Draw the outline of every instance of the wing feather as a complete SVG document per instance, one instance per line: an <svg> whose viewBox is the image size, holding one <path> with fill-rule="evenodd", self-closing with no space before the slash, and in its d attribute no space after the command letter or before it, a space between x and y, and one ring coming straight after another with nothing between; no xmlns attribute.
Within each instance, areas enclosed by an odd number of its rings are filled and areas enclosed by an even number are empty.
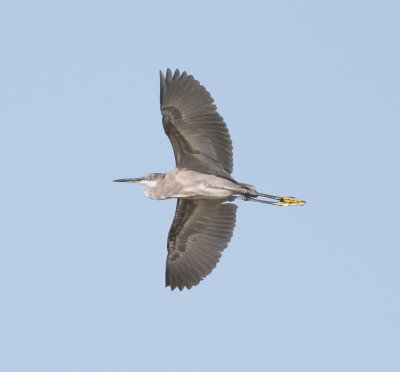
<svg viewBox="0 0 400 372"><path fill-rule="evenodd" d="M227 127L222 118L218 113L213 99L208 91L192 76L183 71L181 75L178 69L173 73L168 68L165 77L160 71L160 102L164 129L172 144L177 168L192 170L208 174L218 175L230 179L233 168L232 142Z"/></svg>
<svg viewBox="0 0 400 372"><path fill-rule="evenodd" d="M178 199L175 215L168 237L168 252L166 266L166 286L170 286L172 290L176 288L190 288L196 285L213 270L218 262L222 252L227 246L233 234L235 224L237 205L217 200L200 200Z"/></svg>

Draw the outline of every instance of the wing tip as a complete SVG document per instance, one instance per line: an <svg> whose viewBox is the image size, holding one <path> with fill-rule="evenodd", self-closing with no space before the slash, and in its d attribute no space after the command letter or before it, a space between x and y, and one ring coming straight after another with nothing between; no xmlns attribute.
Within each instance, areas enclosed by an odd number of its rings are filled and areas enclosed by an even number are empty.
<svg viewBox="0 0 400 372"><path fill-rule="evenodd" d="M184 70L181 74L179 68L175 69L174 74L170 68L167 68L165 77L162 70L160 70L160 78L163 79L164 83L166 81L168 82L172 80L177 80L181 78L185 78L192 75L187 75L189 74L185 71Z"/></svg>
<svg viewBox="0 0 400 372"><path fill-rule="evenodd" d="M159 71L160 77L160 81L165 81L165 77L163 71L161 70Z"/></svg>
<svg viewBox="0 0 400 372"><path fill-rule="evenodd" d="M167 265L165 280L165 286L166 288L170 287L170 290L173 291L176 289L179 289L179 291L183 291L185 288L189 290L193 287L198 285L203 279L203 277L201 277L197 280L188 280L188 278L183 276L183 277L177 272L173 273L169 270Z"/></svg>
<svg viewBox="0 0 400 372"><path fill-rule="evenodd" d="M198 285L200 283L194 284L178 284L174 283L176 284L166 284L165 286L166 288L170 287L170 290L173 291L176 289L179 289L179 291L183 291L185 289L189 290L194 286Z"/></svg>
<svg viewBox="0 0 400 372"><path fill-rule="evenodd" d="M170 68L167 68L166 73L166 81L170 81L172 78L172 72Z"/></svg>
<svg viewBox="0 0 400 372"><path fill-rule="evenodd" d="M180 73L179 69L176 69L174 74L173 76L173 80L178 80L180 77Z"/></svg>

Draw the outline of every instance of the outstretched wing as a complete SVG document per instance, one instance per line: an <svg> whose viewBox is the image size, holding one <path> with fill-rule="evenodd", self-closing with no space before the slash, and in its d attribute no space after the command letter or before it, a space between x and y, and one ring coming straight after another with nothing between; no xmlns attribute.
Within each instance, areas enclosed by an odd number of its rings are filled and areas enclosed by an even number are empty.
<svg viewBox="0 0 400 372"><path fill-rule="evenodd" d="M177 68L173 76L171 70L167 68L166 78L160 70L160 99L164 130L172 143L177 167L197 171L202 173L218 175L229 179L233 169L232 143L227 127L222 118L218 113L213 99L210 94L195 78L184 71L181 75Z"/></svg>
<svg viewBox="0 0 400 372"><path fill-rule="evenodd" d="M178 199L175 215L168 237L168 252L166 264L166 286L170 286L172 290L178 287L181 291L184 287L190 288L196 285L212 271L216 266L221 256L221 252L226 248L233 234L236 218L237 205L217 200L200 200Z"/></svg>

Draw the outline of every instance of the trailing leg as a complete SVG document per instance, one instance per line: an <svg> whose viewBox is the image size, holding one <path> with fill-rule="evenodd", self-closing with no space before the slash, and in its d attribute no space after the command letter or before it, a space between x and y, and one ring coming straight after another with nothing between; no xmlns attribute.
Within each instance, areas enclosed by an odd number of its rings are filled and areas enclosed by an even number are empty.
<svg viewBox="0 0 400 372"><path fill-rule="evenodd" d="M261 203L274 205L278 205L278 203L276 202L266 200L256 199L254 197L239 195L241 196L235 196L235 199L246 201L249 201Z"/></svg>
<svg viewBox="0 0 400 372"><path fill-rule="evenodd" d="M245 195L237 196L236 199L240 199L241 200L257 202L261 203L274 205L279 206L300 206L306 204L306 202L302 200L300 200L290 196L277 196L259 193L257 191L257 194L253 196L254 195ZM260 196L271 199L278 200L275 202L267 200L255 199Z"/></svg>

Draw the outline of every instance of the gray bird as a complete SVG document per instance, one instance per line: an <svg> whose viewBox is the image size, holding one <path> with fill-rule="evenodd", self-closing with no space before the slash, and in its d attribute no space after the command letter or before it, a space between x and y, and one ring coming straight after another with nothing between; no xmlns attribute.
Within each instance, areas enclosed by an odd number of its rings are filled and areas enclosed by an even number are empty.
<svg viewBox="0 0 400 372"><path fill-rule="evenodd" d="M166 266L166 286L182 289L194 287L213 270L218 262L222 252L227 246L232 236L236 218L236 205L228 202L237 199L281 206L304 205L304 201L288 196L277 196L259 193L254 186L236 181L232 178L233 164L232 142L227 127L219 113L209 92L192 76L183 71L181 75L178 69L173 74L168 68L165 76L160 71L160 99L163 127L172 144L175 156L176 168L166 173L152 173L143 177L118 179L114 182L132 182L147 186L144 192L148 198L160 200L177 197L177 206L173 222L168 235L168 252ZM260 197L267 198L272 200L256 199Z"/></svg>

